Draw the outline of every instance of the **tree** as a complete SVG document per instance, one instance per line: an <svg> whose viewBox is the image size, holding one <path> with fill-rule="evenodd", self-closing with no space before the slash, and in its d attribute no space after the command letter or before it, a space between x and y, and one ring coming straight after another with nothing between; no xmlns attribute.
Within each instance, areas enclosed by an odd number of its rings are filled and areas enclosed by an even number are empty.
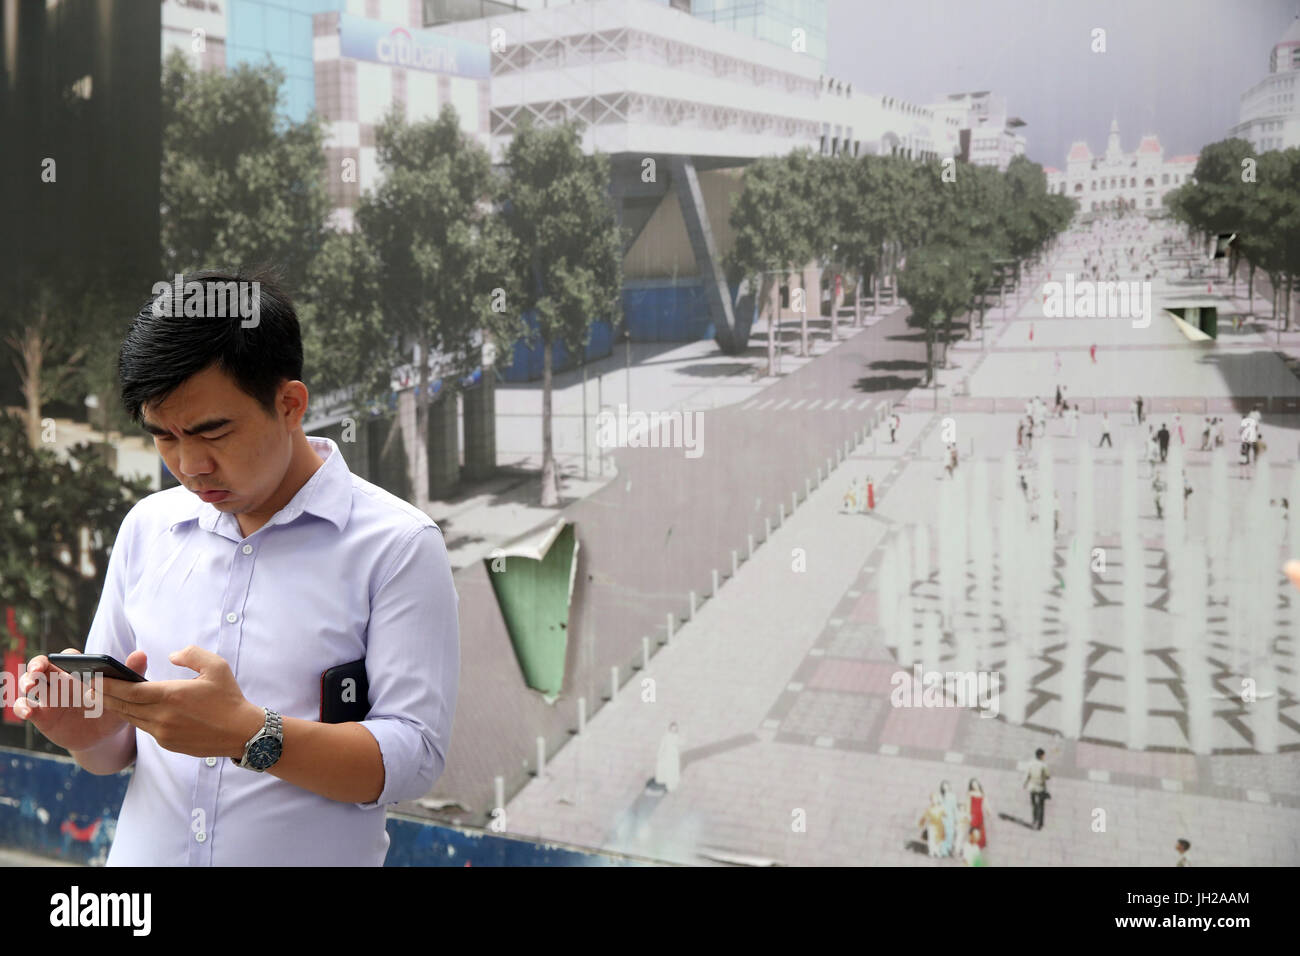
<svg viewBox="0 0 1300 956"><path fill-rule="evenodd" d="M608 198L609 162L604 154L583 155L578 129L571 123L540 129L527 120L516 133L504 157L510 176L505 186L503 216L512 237L511 270L518 293L517 312L533 312L537 327L528 340L541 343L543 363L543 455L541 505L551 508L559 503L559 488L552 439L552 377L554 344L562 343L571 355L583 360L593 321L604 317L616 323L621 306L623 238Z"/></svg>
<svg viewBox="0 0 1300 956"><path fill-rule="evenodd" d="M950 246L926 246L909 252L905 266L899 277L900 290L911 306L913 319L925 328L927 355L927 385L932 383L934 376L934 343L936 328L947 321L952 314L965 308L970 301L972 291L969 268L960 250Z"/></svg>
<svg viewBox="0 0 1300 956"><path fill-rule="evenodd" d="M779 159L761 158L747 167L744 173L744 187L734 200L730 220L734 238L733 246L727 258L727 269L748 277L755 291L753 324L757 324L762 309L769 306L773 287L778 280L778 275L789 261L794 242L795 218L790 208L791 198L786 188L783 167ZM772 305L768 318L767 376L773 375L778 305Z"/></svg>
<svg viewBox="0 0 1300 956"><path fill-rule="evenodd" d="M481 360L482 344L510 334L492 304L494 290L503 310L510 279L500 263L508 257L509 238L493 207L497 186L486 151L462 132L455 110L448 104L435 120L408 125L398 110L393 109L376 130L377 153L382 177L376 189L363 195L356 211L357 232L329 236L309 273L308 354L321 363L322 380L333 387L355 386L352 393L369 402L390 392L394 368L408 366L415 381L416 420L415 445L408 455L408 471L417 507L427 508L430 492L418 464L426 459L431 383L440 378L450 393ZM396 433L399 418L394 416L384 448L385 453ZM329 346L338 342L348 342L347 350Z"/></svg>
<svg viewBox="0 0 1300 956"><path fill-rule="evenodd" d="M164 277L198 269L274 266L292 286L304 282L308 266L324 242L329 201L325 189L323 130L315 115L302 123L288 123L276 113L284 72L270 64L255 68L243 65L224 74L196 71L179 51L173 51L165 62L162 81L163 146L161 176L162 218L161 239Z"/></svg>
<svg viewBox="0 0 1300 956"><path fill-rule="evenodd" d="M19 632L31 638L49 631L54 649L80 645L91 625L105 577L109 553L121 523L130 507L151 490L148 479L123 480L101 462L92 447L83 443L70 450L66 460L47 447L31 446L21 421L0 410L0 458L6 465L0 472L0 538L6 545L0 552L0 609L13 607ZM8 633L0 631L0 643L10 646Z"/></svg>

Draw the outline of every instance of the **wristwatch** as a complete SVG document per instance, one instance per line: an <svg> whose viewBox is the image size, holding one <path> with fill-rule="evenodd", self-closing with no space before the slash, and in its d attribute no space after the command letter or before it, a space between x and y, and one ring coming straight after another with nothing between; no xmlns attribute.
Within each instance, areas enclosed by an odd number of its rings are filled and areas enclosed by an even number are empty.
<svg viewBox="0 0 1300 956"><path fill-rule="evenodd" d="M265 717L264 726L245 743L242 759L230 758L235 765L261 773L266 771L278 761L282 753L283 743L282 718L280 714L264 707Z"/></svg>

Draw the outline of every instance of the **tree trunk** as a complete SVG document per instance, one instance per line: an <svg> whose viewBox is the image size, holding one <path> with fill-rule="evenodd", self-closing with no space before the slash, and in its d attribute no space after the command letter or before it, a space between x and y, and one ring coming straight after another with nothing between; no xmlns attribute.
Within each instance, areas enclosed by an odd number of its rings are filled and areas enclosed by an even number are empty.
<svg viewBox="0 0 1300 956"><path fill-rule="evenodd" d="M863 320L861 304L862 296L862 283L864 280L864 276L860 275L855 285L854 318L854 323L855 327L861 327Z"/></svg>
<svg viewBox="0 0 1300 956"><path fill-rule="evenodd" d="M839 304L838 300L836 276L837 274L832 268L831 297L831 313L830 318L831 340L833 344L837 338L837 316ZM821 283L819 279L819 288Z"/></svg>
<svg viewBox="0 0 1300 956"><path fill-rule="evenodd" d="M1249 298L1248 312L1253 315L1253 299L1254 295L1253 284L1256 266L1252 261L1249 265L1248 292Z"/></svg>
<svg viewBox="0 0 1300 956"><path fill-rule="evenodd" d="M933 323L928 316L925 320L926 326L927 371L927 379L925 383L927 387L933 383L935 376L933 349Z"/></svg>
<svg viewBox="0 0 1300 956"><path fill-rule="evenodd" d="M799 286L802 293L801 300L800 322L801 332L801 356L805 357L809 356L807 326L807 316L808 312L807 293L805 282L805 269L801 268L799 272Z"/></svg>
<svg viewBox="0 0 1300 956"><path fill-rule="evenodd" d="M552 343L548 340L543 338L542 414L543 446L542 483L540 504L544 507L556 507L559 502L557 472L553 453L552 430Z"/></svg>
<svg viewBox="0 0 1300 956"><path fill-rule="evenodd" d="M423 511L427 510L429 498L428 437L429 401L428 389L429 383L429 355L427 335L422 331L419 337L419 367L416 379L417 385L415 407L415 436L414 447L408 453L410 460L409 471L411 475L416 507Z"/></svg>

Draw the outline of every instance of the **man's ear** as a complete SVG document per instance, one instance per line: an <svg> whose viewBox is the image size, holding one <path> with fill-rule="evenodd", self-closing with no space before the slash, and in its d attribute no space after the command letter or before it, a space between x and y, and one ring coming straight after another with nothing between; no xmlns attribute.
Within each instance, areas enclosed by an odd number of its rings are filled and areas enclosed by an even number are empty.
<svg viewBox="0 0 1300 956"><path fill-rule="evenodd" d="M303 382L297 380L282 382L277 401L277 407L287 426L292 429L300 426L305 417L308 405L309 395L308 389Z"/></svg>

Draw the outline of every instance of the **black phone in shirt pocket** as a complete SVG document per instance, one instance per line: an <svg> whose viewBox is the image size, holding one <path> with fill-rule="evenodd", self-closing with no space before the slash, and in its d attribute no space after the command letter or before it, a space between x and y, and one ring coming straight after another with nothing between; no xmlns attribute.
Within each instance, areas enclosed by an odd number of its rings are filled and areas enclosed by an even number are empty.
<svg viewBox="0 0 1300 956"><path fill-rule="evenodd" d="M364 658L358 660L329 668L321 674L321 698L320 723L361 722L369 714L368 685Z"/></svg>

